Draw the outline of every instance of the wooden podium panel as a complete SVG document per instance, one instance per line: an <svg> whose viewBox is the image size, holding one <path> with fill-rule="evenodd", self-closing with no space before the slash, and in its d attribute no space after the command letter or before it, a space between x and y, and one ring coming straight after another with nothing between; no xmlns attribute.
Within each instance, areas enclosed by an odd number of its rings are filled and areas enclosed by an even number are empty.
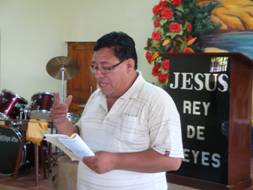
<svg viewBox="0 0 253 190"><path fill-rule="evenodd" d="M182 130L185 159L180 169L176 172L167 172L167 180L170 182L202 189L242 189L251 186L250 171L250 159L251 155L250 148L250 140L252 93L252 61L244 55L237 53L202 53L200 54L172 54L166 55L170 61L169 83L166 89L175 101L181 117Z"/></svg>

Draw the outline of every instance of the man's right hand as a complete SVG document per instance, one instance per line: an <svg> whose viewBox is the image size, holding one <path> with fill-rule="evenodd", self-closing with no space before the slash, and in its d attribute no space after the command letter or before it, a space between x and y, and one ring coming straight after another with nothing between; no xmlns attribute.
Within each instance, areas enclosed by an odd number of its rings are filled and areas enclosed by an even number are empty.
<svg viewBox="0 0 253 190"><path fill-rule="evenodd" d="M54 98L54 100L51 111L51 118L53 122L57 129L63 124L67 121L67 115L69 108L70 105L72 100L72 96L70 95L66 98L64 102L62 104L60 98L59 93L55 93Z"/></svg>

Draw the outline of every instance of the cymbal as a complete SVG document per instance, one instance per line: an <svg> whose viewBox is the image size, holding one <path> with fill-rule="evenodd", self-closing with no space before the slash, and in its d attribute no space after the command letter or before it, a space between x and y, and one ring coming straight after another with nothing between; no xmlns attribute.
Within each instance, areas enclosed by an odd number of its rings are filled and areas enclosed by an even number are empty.
<svg viewBox="0 0 253 190"><path fill-rule="evenodd" d="M48 61L46 68L47 71L49 75L56 79L61 80L62 78L62 72L64 75L64 80L68 80L72 79L75 75L79 73L80 67L78 63L73 59L69 57L63 56L57 56L59 57L55 57Z"/></svg>

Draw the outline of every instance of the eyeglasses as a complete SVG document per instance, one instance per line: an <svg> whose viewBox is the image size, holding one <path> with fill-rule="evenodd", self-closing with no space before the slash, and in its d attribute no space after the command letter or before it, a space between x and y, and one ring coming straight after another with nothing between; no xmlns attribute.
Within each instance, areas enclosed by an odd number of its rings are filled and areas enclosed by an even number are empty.
<svg viewBox="0 0 253 190"><path fill-rule="evenodd" d="M95 72L99 71L103 74L106 74L110 72L115 68L121 64L121 63L125 61L123 60L118 63L111 66L106 66L96 65L92 65L91 64L90 69L92 73L97 73Z"/></svg>

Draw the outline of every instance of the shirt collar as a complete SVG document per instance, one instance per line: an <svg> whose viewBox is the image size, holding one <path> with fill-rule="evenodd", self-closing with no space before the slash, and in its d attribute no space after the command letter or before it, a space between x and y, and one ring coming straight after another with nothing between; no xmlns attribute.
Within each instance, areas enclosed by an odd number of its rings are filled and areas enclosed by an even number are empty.
<svg viewBox="0 0 253 190"><path fill-rule="evenodd" d="M132 85L120 98L120 99L124 99L135 98L138 96L138 93L143 86L145 81L140 71L137 71L138 76L137 77Z"/></svg>

